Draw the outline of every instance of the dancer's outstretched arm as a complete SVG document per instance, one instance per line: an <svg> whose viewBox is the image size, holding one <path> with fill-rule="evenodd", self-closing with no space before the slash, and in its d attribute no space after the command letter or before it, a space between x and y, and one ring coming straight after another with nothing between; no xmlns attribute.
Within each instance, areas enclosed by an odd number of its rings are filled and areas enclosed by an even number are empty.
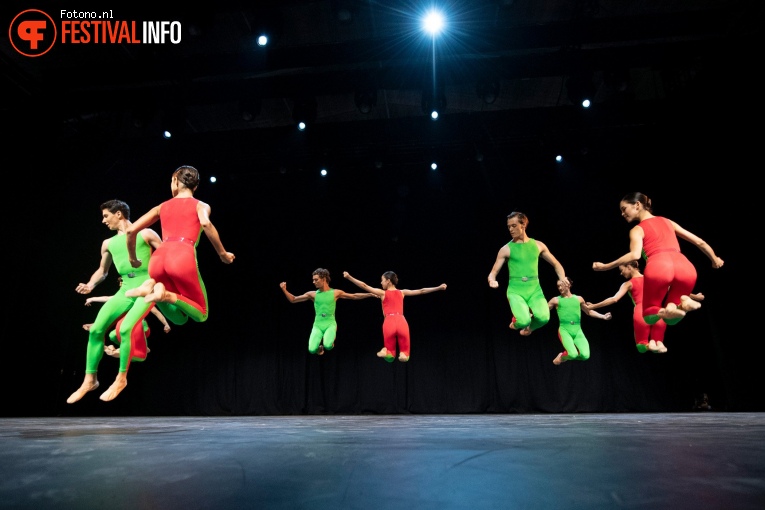
<svg viewBox="0 0 765 510"><path fill-rule="evenodd" d="M426 294L438 291L445 291L447 287L445 283L436 287L432 287L413 290L405 289L400 290L404 296L410 296Z"/></svg>
<svg viewBox="0 0 765 510"><path fill-rule="evenodd" d="M343 272L343 276L359 287L377 296L384 296L386 292L382 289L374 288L359 280L350 275L347 271Z"/></svg>

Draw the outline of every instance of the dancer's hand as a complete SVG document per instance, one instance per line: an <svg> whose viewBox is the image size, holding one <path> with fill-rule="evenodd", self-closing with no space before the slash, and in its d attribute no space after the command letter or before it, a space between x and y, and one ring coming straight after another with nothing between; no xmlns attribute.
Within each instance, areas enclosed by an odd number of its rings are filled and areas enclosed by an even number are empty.
<svg viewBox="0 0 765 510"><path fill-rule="evenodd" d="M234 261L235 257L236 256L232 253L230 252L226 252L219 255L219 256L222 262L226 264L230 264Z"/></svg>
<svg viewBox="0 0 765 510"><path fill-rule="evenodd" d="M130 259L130 263L133 268L137 268L141 267L142 263L141 259Z"/></svg>
<svg viewBox="0 0 765 510"><path fill-rule="evenodd" d="M89 294L93 289L93 287L88 284L80 283L75 289L77 293L84 294Z"/></svg>
<svg viewBox="0 0 765 510"><path fill-rule="evenodd" d="M604 263L600 262L594 262L592 266L592 269L596 271L602 271L606 270L605 265Z"/></svg>

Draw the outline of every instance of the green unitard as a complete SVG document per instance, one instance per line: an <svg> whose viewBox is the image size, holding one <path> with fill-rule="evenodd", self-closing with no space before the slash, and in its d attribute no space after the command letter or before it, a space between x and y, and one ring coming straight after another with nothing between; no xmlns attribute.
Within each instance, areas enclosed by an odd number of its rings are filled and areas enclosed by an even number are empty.
<svg viewBox="0 0 765 510"><path fill-rule="evenodd" d="M142 323L154 305L138 298L125 296L126 291L139 287L148 277L147 265L151 255L151 247L141 235L137 236L136 247L137 257L143 261L139 268L133 268L130 264L124 234L117 234L109 240L107 248L111 255L115 267L123 282L118 292L103 305L89 331L85 373L90 374L97 373L99 363L103 356L105 340L110 331L116 328L116 341L120 343L120 372L127 372L131 360L142 361L146 356L145 332ZM163 303L161 309L165 315L178 315L172 306Z"/></svg>
<svg viewBox="0 0 765 510"><path fill-rule="evenodd" d="M109 332L120 322L120 328L126 328L133 320L124 320L131 311L131 317L138 316L138 325L149 312L151 305L124 295L128 290L136 288L148 278L147 263L151 253L151 247L145 241L142 236L138 236L136 246L138 257L144 261L140 268L134 268L130 265L125 242L124 234L117 234L109 240L107 248L111 255L115 267L123 282L117 293L110 298L100 309L95 320L90 329L89 334L86 358L86 374L92 374L97 373L99 364L103 354L105 340ZM118 331L118 338L121 342L120 357L120 372L126 372L131 358L131 331Z"/></svg>
<svg viewBox="0 0 765 510"><path fill-rule="evenodd" d="M507 290L507 298L513 315L515 319L515 328L520 330L530 326L530 331L536 330L549 322L550 316L549 308L538 279L538 271L539 249L534 239L530 239L524 243L517 243L513 242L507 243L511 253L507 263L509 278Z"/></svg>
<svg viewBox="0 0 765 510"><path fill-rule="evenodd" d="M590 349L588 341L581 328L581 307L579 298L574 295L568 297L558 296L558 302L557 311L560 323L558 332L560 340L565 350L562 354L561 361L575 360L587 360L590 356Z"/></svg>
<svg viewBox="0 0 765 510"><path fill-rule="evenodd" d="M325 291L316 291L314 300L315 318L309 339L308 346L309 352L313 354L317 353L322 342L326 350L330 350L333 348L337 330L337 324L335 318L336 303L334 289L331 288Z"/></svg>

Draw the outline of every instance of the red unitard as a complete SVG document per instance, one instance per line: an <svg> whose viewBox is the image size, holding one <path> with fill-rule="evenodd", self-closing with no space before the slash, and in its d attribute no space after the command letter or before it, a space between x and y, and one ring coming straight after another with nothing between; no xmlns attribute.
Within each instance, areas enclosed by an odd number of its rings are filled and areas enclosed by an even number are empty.
<svg viewBox="0 0 765 510"><path fill-rule="evenodd" d="M197 322L206 322L209 313L206 289L198 269L196 247L202 230L197 211L198 199L190 198L171 198L160 205L160 219L163 242L153 253L149 263L149 277L165 285L166 290L177 294L178 299L175 305L187 315Z"/></svg>
<svg viewBox="0 0 765 510"><path fill-rule="evenodd" d="M658 312L665 304L670 303L681 304L681 295L689 295L693 291L697 278L697 272L692 263L681 253L678 240L671 222L663 217L656 216L643 220L638 224L644 230L643 247L643 252L646 263L644 274L643 303L643 317L648 324L655 324L659 319ZM681 318L664 320L669 325L676 324Z"/></svg>
<svg viewBox="0 0 765 510"><path fill-rule="evenodd" d="M643 294L644 276L637 276L630 279L631 287L629 294L634 304L633 315L633 324L635 341L636 345L643 345L647 347L650 340L660 341L663 342L666 330L667 324L661 319L652 325L647 324L643 317Z"/></svg>
<svg viewBox="0 0 765 510"><path fill-rule="evenodd" d="M384 345L388 353L388 357L394 357L398 346L399 352L409 357L410 353L410 335L409 326L403 314L403 304L404 296L401 290L396 289L394 290L386 290L382 302L383 312L385 316L383 326Z"/></svg>

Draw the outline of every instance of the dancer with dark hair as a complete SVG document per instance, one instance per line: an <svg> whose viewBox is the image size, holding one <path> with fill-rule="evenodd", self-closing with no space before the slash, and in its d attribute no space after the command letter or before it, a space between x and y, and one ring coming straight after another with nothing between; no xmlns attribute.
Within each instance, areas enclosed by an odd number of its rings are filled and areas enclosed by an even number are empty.
<svg viewBox="0 0 765 510"><path fill-rule="evenodd" d="M643 317L643 289L644 277L639 268L639 262L635 260L619 265L620 274L628 281L622 283L616 294L597 303L587 303L588 308L592 310L616 303L625 295L629 295L633 303L633 321L634 339L638 352L643 353L648 351L656 353L663 353L668 352L664 342L667 325L661 318L652 325L647 324Z"/></svg>
<svg viewBox="0 0 765 510"><path fill-rule="evenodd" d="M135 241L138 233L159 220L163 237L162 245L154 253L149 264L149 279L141 286L129 292L127 296L143 296L146 303L159 302L173 304L186 316L197 322L205 322L209 314L207 292L198 268L196 247L203 230L224 264L231 264L235 258L234 254L226 251L221 241L217 230L210 220L211 206L193 197L200 182L200 174L196 168L184 164L174 172L171 179L172 198L154 207L127 229L127 245L131 264L136 267L142 263L136 254ZM186 317L169 316L170 321L177 324L185 323Z"/></svg>
<svg viewBox="0 0 765 510"><path fill-rule="evenodd" d="M415 290L403 289L397 289L398 277L393 271L386 271L381 278L381 288L374 288L355 278L347 272L343 273L344 277L363 289L381 298L384 317L383 328L384 347L376 354L391 363L395 358L398 347L398 360L406 363L410 358L410 333L408 323L403 314L403 303L404 297L426 294L438 291L444 291L448 287L445 283L435 287L423 288Z"/></svg>
<svg viewBox="0 0 765 510"><path fill-rule="evenodd" d="M85 373L83 383L66 401L71 404L79 401L85 394L98 388L99 384L97 377L98 366L103 356L107 334L113 328L117 327L117 339L121 342L120 365L115 382L100 396L101 400L108 401L113 400L127 384L127 372L132 359L140 360L145 359L147 350L142 324L143 320L154 305L129 296L128 292L143 283L148 278L147 265L141 264L134 268L130 265L125 242L125 234L130 225L130 208L125 202L118 200L111 200L101 204L102 221L109 229L117 232L114 236L103 241L101 248L101 260L98 268L87 283L80 283L75 290L81 294L88 294L106 278L113 263L123 281L117 293L109 298L100 309L94 322L88 329L88 342ZM153 250L159 249L161 241L157 233L150 229L145 229L134 241L135 248L143 260L149 261Z"/></svg>
<svg viewBox="0 0 765 510"><path fill-rule="evenodd" d="M590 356L590 348L589 343L581 327L581 314L582 310L588 316L604 320L611 320L612 313L601 314L587 308L584 298L570 293L573 282L569 277L564 281L558 281L557 286L560 296L553 297L548 303L548 307L551 311L555 307L559 318L558 336L564 348L563 352L559 353L553 361L556 366L566 361L573 360L586 361Z"/></svg>
<svg viewBox="0 0 765 510"><path fill-rule="evenodd" d="M677 324L688 312L700 308L701 304L690 296L697 280L697 271L691 262L681 253L678 237L694 244L711 260L713 268L721 268L724 262L705 241L668 218L653 215L651 199L642 193L636 192L626 195L620 202L620 212L628 223L639 222L630 231L630 252L609 263L594 262L592 268L597 271L609 270L629 262L639 260L642 256L646 260L643 289L643 316L647 324L652 325L662 319L669 325Z"/></svg>
<svg viewBox="0 0 765 510"><path fill-rule="evenodd" d="M281 282L280 287L290 303L297 303L307 301L313 301L316 315L309 338L308 345L308 353L322 355L326 352L333 349L337 334L336 305L338 299L346 299L357 300L375 296L370 293L347 293L343 290L330 288L331 279L329 271L323 268L318 268L312 272L312 281L317 290L309 291L299 296L292 295L287 289L286 282Z"/></svg>
<svg viewBox="0 0 765 510"><path fill-rule="evenodd" d="M638 261L631 261L619 266L620 273L627 281L622 284L616 294L597 303L587 303L587 307L591 310L614 304L626 295L629 295L633 304L633 319L634 339L638 352L643 353L649 351L655 353L664 353L668 351L664 343L667 325L662 318L652 325L647 324L643 317L643 289L644 277L640 270ZM703 294L688 294L693 299L701 302L704 298Z"/></svg>
<svg viewBox="0 0 765 510"><path fill-rule="evenodd" d="M514 319L510 325L510 329L519 330L521 335L526 336L549 322L550 311L539 281L538 272L538 262L540 257L553 266L559 281L566 282L565 270L543 242L529 237L525 232L530 219L523 213L516 211L507 216L507 226L511 236L511 241L500 248L496 260L488 277L488 283L491 288L498 288L497 275L504 265L508 267L509 278L506 295Z"/></svg>

